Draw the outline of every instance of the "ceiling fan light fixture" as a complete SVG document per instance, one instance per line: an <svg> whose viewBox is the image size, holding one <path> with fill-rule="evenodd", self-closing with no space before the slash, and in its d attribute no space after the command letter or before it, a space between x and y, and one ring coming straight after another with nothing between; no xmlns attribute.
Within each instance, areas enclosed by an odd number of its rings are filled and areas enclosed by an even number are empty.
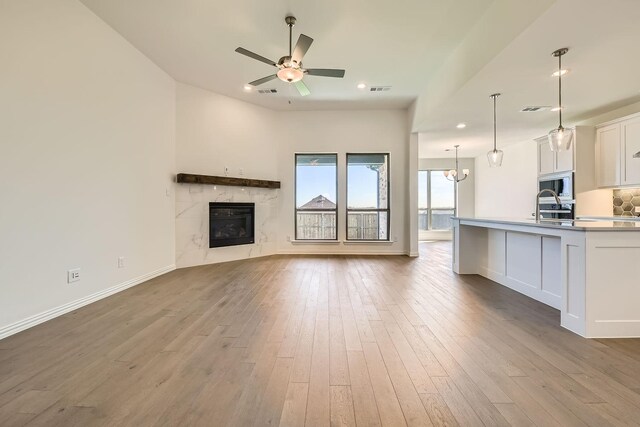
<svg viewBox="0 0 640 427"><path fill-rule="evenodd" d="M278 78L284 82L293 83L299 81L304 77L304 73L301 69L292 67L287 67L280 69L277 73Z"/></svg>

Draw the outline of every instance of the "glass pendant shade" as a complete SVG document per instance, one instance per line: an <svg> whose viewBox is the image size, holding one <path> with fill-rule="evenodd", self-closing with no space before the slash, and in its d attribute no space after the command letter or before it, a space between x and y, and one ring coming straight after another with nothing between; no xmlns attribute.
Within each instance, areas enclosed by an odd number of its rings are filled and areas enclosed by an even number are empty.
<svg viewBox="0 0 640 427"><path fill-rule="evenodd" d="M493 149L487 153L487 157L488 161L490 167L501 167L503 159L504 154L502 150L497 150L497 123L496 104L497 98L502 94L496 93L489 96L493 99Z"/></svg>
<svg viewBox="0 0 640 427"><path fill-rule="evenodd" d="M500 167L502 164L503 156L503 152L504 151L495 149L488 152L487 155L488 160L490 168L491 167Z"/></svg>
<svg viewBox="0 0 640 427"><path fill-rule="evenodd" d="M560 127L549 132L548 136L549 144L551 151L556 152L565 151L570 149L573 139L573 133L572 129L567 129Z"/></svg>
<svg viewBox="0 0 640 427"><path fill-rule="evenodd" d="M553 52L551 55L558 58L558 104L559 126L549 132L548 137L549 144L551 152L559 152L569 150L574 136L572 129L565 129L562 124L562 115L563 111L562 96L562 56L568 52L568 48L562 48Z"/></svg>

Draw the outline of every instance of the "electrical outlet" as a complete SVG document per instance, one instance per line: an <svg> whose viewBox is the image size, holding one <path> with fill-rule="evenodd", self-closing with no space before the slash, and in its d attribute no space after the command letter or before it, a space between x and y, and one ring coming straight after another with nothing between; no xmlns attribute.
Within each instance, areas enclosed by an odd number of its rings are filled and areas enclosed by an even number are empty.
<svg viewBox="0 0 640 427"><path fill-rule="evenodd" d="M239 176L242 177L244 176L244 172L243 168L240 168L239 171Z"/></svg>
<svg viewBox="0 0 640 427"><path fill-rule="evenodd" d="M224 171L225 176L228 176L229 174L229 168L225 166Z"/></svg>
<svg viewBox="0 0 640 427"><path fill-rule="evenodd" d="M122 257L118 257L118 268L124 268L125 266L125 258L121 256Z"/></svg>
<svg viewBox="0 0 640 427"><path fill-rule="evenodd" d="M291 236L289 235L286 236L286 241L289 242L291 241Z"/></svg>
<svg viewBox="0 0 640 427"><path fill-rule="evenodd" d="M80 268L78 268L74 269L68 270L67 275L68 283L72 283L80 280Z"/></svg>

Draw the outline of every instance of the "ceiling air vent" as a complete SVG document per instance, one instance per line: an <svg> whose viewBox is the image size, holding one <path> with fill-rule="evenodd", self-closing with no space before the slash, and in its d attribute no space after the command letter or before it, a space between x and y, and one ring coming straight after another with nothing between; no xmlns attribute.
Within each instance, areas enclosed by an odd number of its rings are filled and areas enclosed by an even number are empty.
<svg viewBox="0 0 640 427"><path fill-rule="evenodd" d="M370 87L370 89L371 92L378 92L389 91L391 88L391 86L374 86Z"/></svg>
<svg viewBox="0 0 640 427"><path fill-rule="evenodd" d="M528 112L526 113L533 112L539 112L547 110L551 107L547 106L526 106L521 109L520 112Z"/></svg>
<svg viewBox="0 0 640 427"><path fill-rule="evenodd" d="M277 89L259 89L257 92L260 94L273 94L277 93Z"/></svg>

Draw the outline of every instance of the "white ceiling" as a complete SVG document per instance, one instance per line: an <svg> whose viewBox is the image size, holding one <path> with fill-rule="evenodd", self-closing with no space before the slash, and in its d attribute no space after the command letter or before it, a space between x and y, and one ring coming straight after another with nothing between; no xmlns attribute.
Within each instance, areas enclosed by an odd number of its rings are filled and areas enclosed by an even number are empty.
<svg viewBox="0 0 640 427"><path fill-rule="evenodd" d="M176 80L272 109L285 110L393 108L409 108L413 131L420 132L420 157L452 157L445 149L460 143L462 157L475 157L488 151L492 144L492 116L491 93L502 92L498 105L498 145L503 146L541 136L558 123L556 112L519 113L525 105L556 105L557 80L550 76L557 64L550 54L559 47L570 47L563 64L572 71L564 79L565 122L569 125L602 112L640 100L640 24L640 0L399 0L357 0L239 0L232 2L205 0L80 0ZM315 39L303 62L307 68L346 68L345 79L305 76L312 95L303 98L288 84L275 80L261 87L278 89L278 95L263 95L242 90L245 83L273 73L273 68L234 52L238 45L276 61L288 51L288 31L283 18L290 13L297 17L293 42L301 32ZM355 88L358 83L393 87L389 92L373 93ZM454 128L459 121L468 124L464 131Z"/></svg>
<svg viewBox="0 0 640 427"><path fill-rule="evenodd" d="M432 74L466 35L467 30L494 0L403 0L396 2L385 0L354 1L336 0L238 0L234 1L172 0L80 0L88 7L177 80L216 92L274 109L408 108ZM288 29L283 18L292 13L298 20L294 30L294 43L301 32L313 38L314 42L304 59L306 68L343 68L347 71L344 79L308 76L304 79L313 94L302 99L292 86L276 79L260 87L278 89L278 95L263 95L243 92L243 84L273 73L274 68L234 52L235 48L240 46L276 61L288 52ZM389 92L373 93L357 89L358 83L393 87Z"/></svg>
<svg viewBox="0 0 640 427"><path fill-rule="evenodd" d="M548 111L536 113L520 113L520 108L529 105L557 106L557 79L550 76L557 67L557 59L550 55L556 48L569 47L570 51L563 57L563 68L570 68L570 73L563 77L563 97L565 124L572 124L621 106L640 101L640 0L558 0L505 48L417 126L420 133L420 157L451 157L451 153L443 151L457 143L461 145L460 155L467 158L482 155L491 149L493 141L492 102L489 95L495 92L503 93L498 100L498 145L503 146L544 135L557 125L557 113ZM465 122L468 126L462 130L455 129L458 122Z"/></svg>

